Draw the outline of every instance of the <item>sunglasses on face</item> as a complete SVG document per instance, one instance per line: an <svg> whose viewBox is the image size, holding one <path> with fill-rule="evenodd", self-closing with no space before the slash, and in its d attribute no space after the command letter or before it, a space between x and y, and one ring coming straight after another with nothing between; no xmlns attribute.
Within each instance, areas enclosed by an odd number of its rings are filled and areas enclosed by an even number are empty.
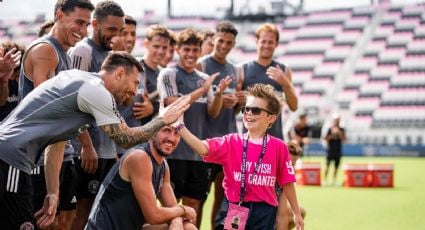
<svg viewBox="0 0 425 230"><path fill-rule="evenodd" d="M254 115L259 115L263 111L269 114L273 114L272 113L265 109L258 107L251 107L243 106L242 108L241 106L241 111L243 114L247 114L249 112Z"/></svg>

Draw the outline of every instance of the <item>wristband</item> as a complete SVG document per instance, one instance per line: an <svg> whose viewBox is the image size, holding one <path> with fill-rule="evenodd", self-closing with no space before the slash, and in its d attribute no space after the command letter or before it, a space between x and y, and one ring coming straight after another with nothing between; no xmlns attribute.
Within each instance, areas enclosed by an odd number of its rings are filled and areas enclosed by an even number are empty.
<svg viewBox="0 0 425 230"><path fill-rule="evenodd" d="M174 128L176 132L179 132L183 127L184 129L185 125L183 122L179 124Z"/></svg>
<svg viewBox="0 0 425 230"><path fill-rule="evenodd" d="M185 213L181 216L185 216L186 214L186 210L183 205L179 205L181 204L177 205L182 208L184 212Z"/></svg>

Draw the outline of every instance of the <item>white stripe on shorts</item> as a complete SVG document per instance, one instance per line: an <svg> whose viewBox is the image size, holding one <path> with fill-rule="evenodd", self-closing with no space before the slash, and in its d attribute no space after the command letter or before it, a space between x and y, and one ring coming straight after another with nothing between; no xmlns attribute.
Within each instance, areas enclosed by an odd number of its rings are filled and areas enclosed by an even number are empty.
<svg viewBox="0 0 425 230"><path fill-rule="evenodd" d="M6 191L10 192L17 193L17 192L19 181L20 170L17 169L11 166L9 166L8 176L7 183Z"/></svg>

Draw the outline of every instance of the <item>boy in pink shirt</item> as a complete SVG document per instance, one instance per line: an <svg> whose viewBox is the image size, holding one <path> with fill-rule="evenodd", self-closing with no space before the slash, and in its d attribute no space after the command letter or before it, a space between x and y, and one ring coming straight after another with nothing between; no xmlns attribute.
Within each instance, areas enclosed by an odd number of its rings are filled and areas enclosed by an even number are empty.
<svg viewBox="0 0 425 230"><path fill-rule="evenodd" d="M297 229L304 229L304 224L298 204L294 184L295 180L294 172L286 144L279 139L267 134L267 130L276 120L281 109L281 102L271 85L257 84L248 89L246 105L241 108L243 115L243 122L248 132L244 134L231 134L202 141L187 130L182 122L174 124L180 135L193 150L202 156L206 162L222 164L224 173L223 187L226 197L216 218L215 229L274 229L278 200L275 189L277 183L283 190L294 212L294 219ZM226 82L222 82L216 95L220 93L226 86Z"/></svg>

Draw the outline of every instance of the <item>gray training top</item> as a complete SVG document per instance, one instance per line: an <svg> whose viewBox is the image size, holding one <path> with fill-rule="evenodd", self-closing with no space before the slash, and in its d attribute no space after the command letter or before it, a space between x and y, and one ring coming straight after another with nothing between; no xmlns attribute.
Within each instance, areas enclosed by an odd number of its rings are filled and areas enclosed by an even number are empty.
<svg viewBox="0 0 425 230"><path fill-rule="evenodd" d="M25 60L27 54L30 49L37 45L41 43L46 43L53 47L57 57L58 63L55 69L54 74L52 71L50 78L55 76L61 71L67 70L71 69L71 60L62 46L55 38L50 35L46 35L37 39L31 43L29 47L26 51L24 55L23 60ZM18 96L20 102L23 98L34 89L34 85L32 80L27 76L23 67L20 70ZM72 146L68 140L64 152L64 161L71 161L74 150ZM40 166L44 165L44 155L43 153L37 163Z"/></svg>
<svg viewBox="0 0 425 230"><path fill-rule="evenodd" d="M243 90L246 90L248 87L258 83L268 84L273 86L277 92L282 93L282 87L278 83L267 76L266 72L269 67L279 65L285 73L286 66L277 62L273 60L271 64L265 67L260 65L255 61L248 62L243 64L242 67L243 75L244 77ZM276 121L268 131L269 134L282 140L283 140L283 132L281 116L279 115L276 120Z"/></svg>
<svg viewBox="0 0 425 230"><path fill-rule="evenodd" d="M218 63L212 55L205 56L199 61L202 67L202 71L207 74L211 75L217 72L221 73L216 78L213 83L212 87L215 95L215 92L220 81L221 80L228 76L232 77L232 81L222 94L230 93L233 94L236 92L236 68L233 64L226 61L224 64ZM236 122L236 116L234 108L222 108L221 112L217 118L213 118L207 117L207 137L220 137L230 133L237 133Z"/></svg>
<svg viewBox="0 0 425 230"><path fill-rule="evenodd" d="M105 59L110 52L110 50L95 44L93 40L89 38L84 38L82 41L78 42L76 46L70 49L69 53L72 60L72 63L74 68L89 72L99 72L102 64ZM88 129L94 147L99 158L104 159L115 159L117 156L116 147L114 141L107 136L99 127L93 125ZM77 154L81 152L79 150L80 146L75 146L76 151L78 151Z"/></svg>
<svg viewBox="0 0 425 230"><path fill-rule="evenodd" d="M0 125L0 159L16 168L29 174L34 165L35 161L40 157L46 146L61 141L68 140L76 136L80 133L95 121L98 126L120 123L120 116L116 108L116 104L114 98L104 86L103 81L99 78L98 74L75 70L61 71L57 76L46 81L29 93L9 116Z"/></svg>
<svg viewBox="0 0 425 230"><path fill-rule="evenodd" d="M158 77L158 89L160 97L164 99L171 96L181 96L189 94L201 87L204 83L207 76L206 74L196 70L190 73L178 66L173 66L175 67L166 68L161 71ZM207 106L209 102L212 102L213 96L211 88L208 93L204 95L194 102L184 114L184 122L186 127L196 136L201 139L206 139L206 132ZM197 154L183 141L181 141L174 152L169 158L172 159L196 161L202 161L202 158Z"/></svg>

